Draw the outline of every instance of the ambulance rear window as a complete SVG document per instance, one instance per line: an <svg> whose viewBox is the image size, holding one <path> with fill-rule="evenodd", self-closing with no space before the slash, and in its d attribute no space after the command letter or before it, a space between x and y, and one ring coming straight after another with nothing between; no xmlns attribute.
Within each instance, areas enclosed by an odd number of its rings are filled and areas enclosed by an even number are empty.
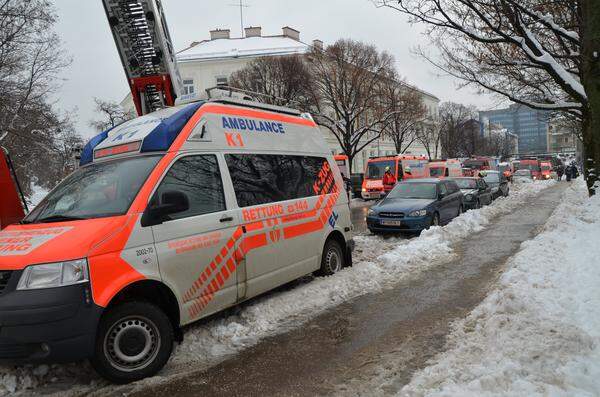
<svg viewBox="0 0 600 397"><path fill-rule="evenodd" d="M226 160L232 179L237 200L239 206L244 207L313 196L321 194L319 190L331 172L325 158L287 155L227 154ZM322 181L318 175L325 169L325 177Z"/></svg>

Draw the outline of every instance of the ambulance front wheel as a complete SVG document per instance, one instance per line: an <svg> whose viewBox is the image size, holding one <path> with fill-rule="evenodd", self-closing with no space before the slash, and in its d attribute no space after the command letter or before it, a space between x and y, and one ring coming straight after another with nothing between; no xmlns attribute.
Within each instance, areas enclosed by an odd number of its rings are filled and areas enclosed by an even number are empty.
<svg viewBox="0 0 600 397"><path fill-rule="evenodd" d="M167 362L172 352L174 340L174 332L172 324L166 314L159 307L147 302L125 302L109 309L103 316L100 322L96 338L94 355L91 361L92 365L101 376L114 383L123 384L142 379L156 374Z"/></svg>
<svg viewBox="0 0 600 397"><path fill-rule="evenodd" d="M326 243L324 247L322 256L321 265L320 269L316 273L317 275L322 276L326 276L334 274L340 271L345 265L345 260L344 251L340 244L337 240L333 238L329 238Z"/></svg>

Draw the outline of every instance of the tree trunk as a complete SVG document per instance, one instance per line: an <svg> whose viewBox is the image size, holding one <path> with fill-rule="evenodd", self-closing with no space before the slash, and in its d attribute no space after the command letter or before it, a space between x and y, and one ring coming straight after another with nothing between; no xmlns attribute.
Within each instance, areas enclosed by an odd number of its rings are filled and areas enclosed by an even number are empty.
<svg viewBox="0 0 600 397"><path fill-rule="evenodd" d="M583 113L583 154L584 174L590 195L595 194L596 190L600 189L600 0L581 0L582 21L581 37L582 47L582 80L588 99L588 104Z"/></svg>

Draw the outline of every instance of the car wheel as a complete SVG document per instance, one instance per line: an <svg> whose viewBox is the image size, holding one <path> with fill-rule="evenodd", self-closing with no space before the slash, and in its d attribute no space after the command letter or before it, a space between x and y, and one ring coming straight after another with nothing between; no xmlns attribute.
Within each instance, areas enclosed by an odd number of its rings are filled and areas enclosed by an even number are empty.
<svg viewBox="0 0 600 397"><path fill-rule="evenodd" d="M126 302L110 309L103 316L100 322L97 334L94 355L91 360L92 365L101 376L112 382L120 384L128 383L154 375L167 363L172 351L174 339L174 331L170 320L160 308L148 302Z"/></svg>
<svg viewBox="0 0 600 397"><path fill-rule="evenodd" d="M320 270L317 271L317 275L323 276L327 276L332 275L340 271L345 265L345 261L343 252L342 248L338 242L333 239L328 239L323 250Z"/></svg>

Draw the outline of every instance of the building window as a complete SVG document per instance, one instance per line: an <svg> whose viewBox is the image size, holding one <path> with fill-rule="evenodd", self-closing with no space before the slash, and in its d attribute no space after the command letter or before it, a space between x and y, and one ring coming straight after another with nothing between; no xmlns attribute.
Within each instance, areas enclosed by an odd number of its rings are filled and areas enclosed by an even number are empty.
<svg viewBox="0 0 600 397"><path fill-rule="evenodd" d="M219 76L221 77L216 77L216 85L219 86L228 86L228 78L224 76Z"/></svg>
<svg viewBox="0 0 600 397"><path fill-rule="evenodd" d="M183 95L193 94L195 91L194 84L194 80L192 79L184 79L183 82Z"/></svg>

